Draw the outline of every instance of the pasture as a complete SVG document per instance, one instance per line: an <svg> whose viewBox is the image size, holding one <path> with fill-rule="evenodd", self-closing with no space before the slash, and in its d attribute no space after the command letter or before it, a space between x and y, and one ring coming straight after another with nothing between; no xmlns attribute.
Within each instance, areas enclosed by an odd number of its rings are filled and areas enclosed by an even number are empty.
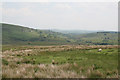
<svg viewBox="0 0 120 80"><path fill-rule="evenodd" d="M47 78L45 77L50 78L117 78L118 76L118 46L114 45L89 45L91 46L85 45L69 45L51 46L13 46L9 45L5 46L4 44L3 48L2 63L3 63L2 68L2 74L3 78ZM98 51L101 47L102 51ZM53 65L53 61L54 59L54 63Z"/></svg>

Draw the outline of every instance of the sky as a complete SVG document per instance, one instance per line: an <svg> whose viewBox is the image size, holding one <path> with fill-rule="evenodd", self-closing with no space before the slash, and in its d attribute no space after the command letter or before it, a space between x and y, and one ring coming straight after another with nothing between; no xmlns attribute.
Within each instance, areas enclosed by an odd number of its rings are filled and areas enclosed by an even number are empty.
<svg viewBox="0 0 120 80"><path fill-rule="evenodd" d="M114 31L118 30L118 3L116 2L3 2L2 5L2 22L7 23L22 25L28 27L38 29L54 29L71 30L110 30ZM1 11L1 7L0 9Z"/></svg>

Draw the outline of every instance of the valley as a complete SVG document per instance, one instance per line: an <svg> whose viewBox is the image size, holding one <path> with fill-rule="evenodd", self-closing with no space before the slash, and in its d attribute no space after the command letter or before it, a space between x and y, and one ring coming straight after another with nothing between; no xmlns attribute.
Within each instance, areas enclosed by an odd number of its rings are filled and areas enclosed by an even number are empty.
<svg viewBox="0 0 120 80"><path fill-rule="evenodd" d="M2 24L2 77L5 78L118 78L118 44L118 33L109 31L109 32L89 32L84 34L83 32L78 34L66 33L59 32L55 32L50 30L42 30L25 27L17 25L7 24ZM98 50L100 49L101 51Z"/></svg>

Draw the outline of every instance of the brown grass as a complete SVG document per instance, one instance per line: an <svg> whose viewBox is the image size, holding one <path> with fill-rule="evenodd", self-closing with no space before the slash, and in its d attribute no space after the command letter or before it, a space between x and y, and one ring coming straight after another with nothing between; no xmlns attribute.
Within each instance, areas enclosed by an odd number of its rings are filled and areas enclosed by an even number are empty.
<svg viewBox="0 0 120 80"><path fill-rule="evenodd" d="M107 46L101 45L96 46L94 45L89 45L91 46L85 45L63 45L61 46L31 46L33 47L29 46L28 46L29 48L17 50L7 50L2 53L2 58L7 60L10 64L8 65L2 65L2 76L5 78L87 78L96 76L99 77L105 77L104 74L99 71L95 71L93 68L95 67L93 66L91 66L87 69L89 70L86 70L85 74L81 71L85 68L81 67L78 67L76 63L72 64L67 63L67 64L58 65L46 64L35 65L29 64L16 64L16 62L20 62L24 60L23 59L22 57L19 58L15 56L19 56L21 55L23 56L34 55L32 54L37 55L36 53L43 51L61 51L65 50L80 49L97 49L102 48L100 49L113 48L118 48L118 46L116 45L110 46L112 45L105 45ZM71 66L75 66L75 67L80 69L81 70L77 72L70 70L70 68ZM115 71L115 75L109 76L108 77L108 78L111 77L117 78L118 77L118 73L119 72ZM108 75L112 73L108 71Z"/></svg>

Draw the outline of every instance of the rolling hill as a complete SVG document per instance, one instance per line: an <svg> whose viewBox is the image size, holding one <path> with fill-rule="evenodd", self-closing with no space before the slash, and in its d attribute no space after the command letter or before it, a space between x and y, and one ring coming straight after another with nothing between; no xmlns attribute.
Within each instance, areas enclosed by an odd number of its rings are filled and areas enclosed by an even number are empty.
<svg viewBox="0 0 120 80"><path fill-rule="evenodd" d="M61 33L56 31L56 32L49 30L42 30L34 29L30 28L17 25L8 24L2 23L2 37L3 45L10 44L32 45L56 45L60 44L58 45L65 44L82 44L99 45L111 45L118 44L118 33L116 32L97 32L89 33L89 32L85 34L73 34L69 33L67 34Z"/></svg>
<svg viewBox="0 0 120 80"><path fill-rule="evenodd" d="M102 45L111 45L118 44L118 33L116 32L98 32L96 33L82 34L78 36L77 35L73 37L75 38L73 39L76 39L76 43L77 42L81 44L84 43L85 44L89 44Z"/></svg>
<svg viewBox="0 0 120 80"><path fill-rule="evenodd" d="M68 38L62 34L61 33L55 32L48 30L39 30L25 27L16 25L6 24L2 24L2 34L3 44L59 44L59 42L62 43L67 43Z"/></svg>

